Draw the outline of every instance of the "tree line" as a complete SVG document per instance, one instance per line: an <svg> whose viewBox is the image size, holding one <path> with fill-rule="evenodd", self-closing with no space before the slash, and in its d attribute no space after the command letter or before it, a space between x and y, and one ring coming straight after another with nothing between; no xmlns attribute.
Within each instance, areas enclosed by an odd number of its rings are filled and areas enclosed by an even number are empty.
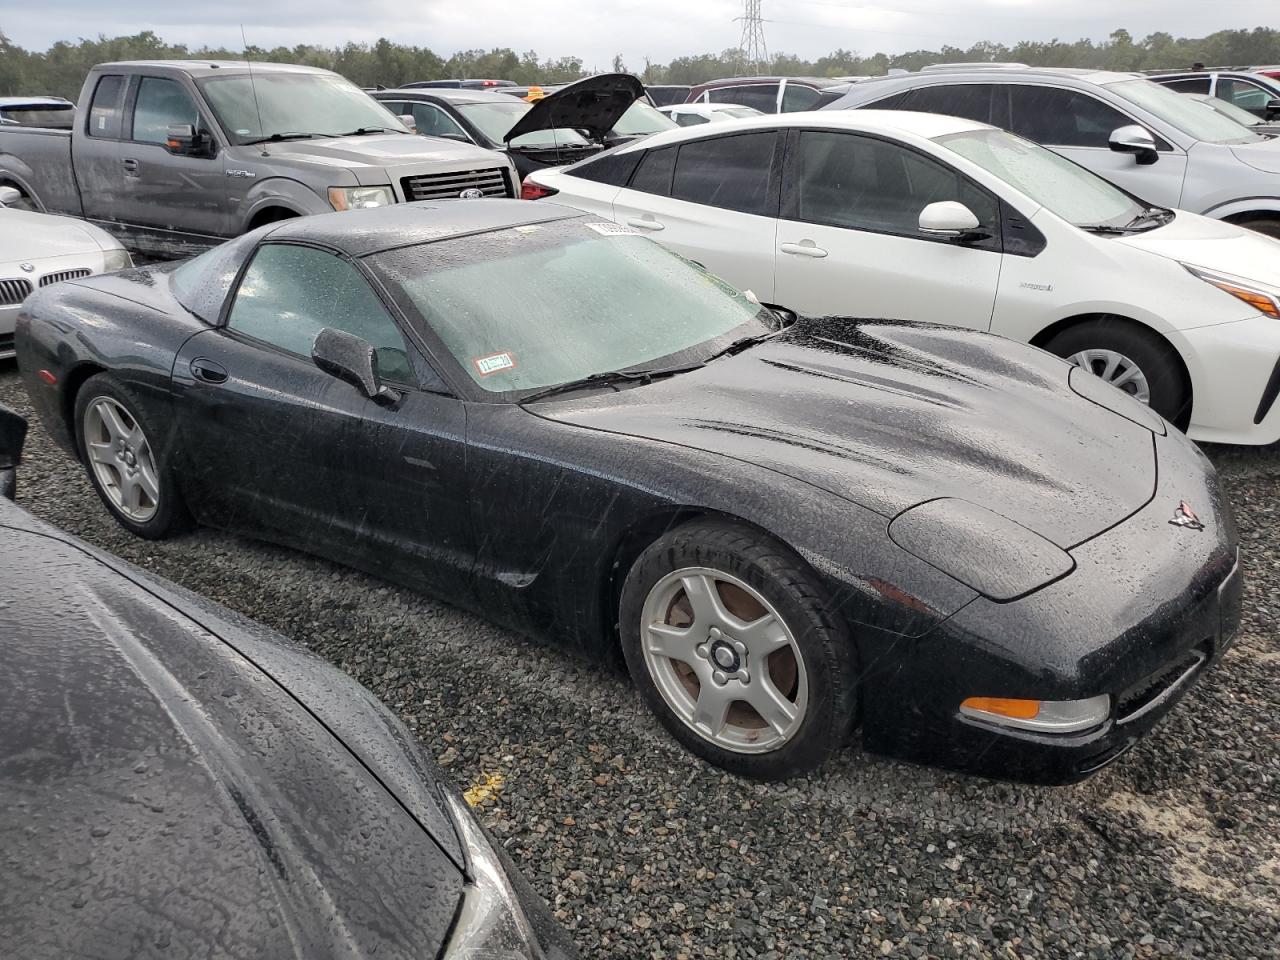
<svg viewBox="0 0 1280 960"><path fill-rule="evenodd" d="M1223 30L1200 39L1178 38L1160 31L1136 41L1127 30L1117 29L1105 41L1024 41L1011 45L983 41L965 49L954 46L889 55L881 52L865 56L844 48L811 61L784 52L758 68L746 69L739 49L676 58L665 64L646 62L628 66L619 54L611 64L585 69L581 57L539 58L535 51L519 53L509 48L465 50L445 58L427 48L387 40L331 47L308 45L267 49L251 46L246 53L254 60L308 64L334 70L361 86L457 77L509 79L521 84L566 82L605 69L636 72L647 83L691 84L746 72L830 77L880 75L891 69L913 70L934 62L1013 61L1038 66L1070 66L1130 71L1186 68L1197 62L1212 65L1280 64L1280 30L1260 27L1249 30ZM29 51L11 42L0 29L0 94L53 95L75 98L89 68L97 63L118 60L188 58L243 59L246 50L169 44L149 30L132 36L61 41L42 51Z"/></svg>

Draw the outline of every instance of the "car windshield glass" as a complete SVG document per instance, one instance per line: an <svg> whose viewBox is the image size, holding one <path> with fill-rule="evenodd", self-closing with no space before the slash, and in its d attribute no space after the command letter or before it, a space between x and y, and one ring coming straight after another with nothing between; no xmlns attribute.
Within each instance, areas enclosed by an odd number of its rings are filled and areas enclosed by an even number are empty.
<svg viewBox="0 0 1280 960"><path fill-rule="evenodd" d="M628 108L615 125L612 132L615 136L640 136L678 128L678 124L648 104L637 101Z"/></svg>
<svg viewBox="0 0 1280 960"><path fill-rule="evenodd" d="M1232 103L1210 95L1195 95L1193 98L1207 107L1244 126L1252 128L1264 122L1259 118L1246 110Z"/></svg>
<svg viewBox="0 0 1280 960"><path fill-rule="evenodd" d="M317 136L338 136L364 129L376 131L384 128L408 134L407 128L383 106L344 78L327 74L277 73L254 72L252 79L246 74L204 79L200 86L220 124L234 142L241 144L275 136L306 134Z"/></svg>
<svg viewBox="0 0 1280 960"><path fill-rule="evenodd" d="M1097 225L1126 226L1147 210L1128 195L1101 178L1050 150L1004 131L983 129L947 135L935 139L937 143L980 166L1062 218L1078 226Z"/></svg>
<svg viewBox="0 0 1280 960"><path fill-rule="evenodd" d="M1166 87L1145 79L1131 79L1104 85L1109 91L1127 100L1197 140L1215 143L1257 142L1264 139L1229 118L1215 112L1205 110L1193 100Z"/></svg>
<svg viewBox="0 0 1280 960"><path fill-rule="evenodd" d="M455 108L494 144L503 144L506 133L531 109L531 104L511 98L511 102L460 103ZM558 145L580 146L587 145L588 141L573 129L536 130L511 140L512 147L526 147Z"/></svg>
<svg viewBox="0 0 1280 960"><path fill-rule="evenodd" d="M717 112L723 115L735 118L745 118L762 116L762 112L751 107L738 106L719 109Z"/></svg>
<svg viewBox="0 0 1280 960"><path fill-rule="evenodd" d="M736 339L774 330L769 313L739 292L670 251L613 224L575 219L517 227L443 242L401 248L372 256L369 261L404 308L438 336L454 359L482 389L494 393L535 390L609 372L701 361Z"/></svg>

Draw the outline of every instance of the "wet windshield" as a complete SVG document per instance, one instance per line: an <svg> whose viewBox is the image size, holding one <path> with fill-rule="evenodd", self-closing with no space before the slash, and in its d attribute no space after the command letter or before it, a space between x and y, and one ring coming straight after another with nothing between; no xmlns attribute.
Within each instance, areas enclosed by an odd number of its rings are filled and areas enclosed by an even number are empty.
<svg viewBox="0 0 1280 960"><path fill-rule="evenodd" d="M728 285L653 242L612 224L575 220L523 226L460 239L393 250L369 258L409 312L418 314L476 384L493 393L533 390L607 372L670 361L695 362L721 347L720 338L757 335L772 329L768 312Z"/></svg>
<svg viewBox="0 0 1280 960"><path fill-rule="evenodd" d="M1193 100L1168 88L1144 79L1133 79L1106 84L1107 89L1168 123L1172 126L1197 140L1215 143L1234 143L1259 142L1266 139L1242 127L1232 119L1212 111L1207 111Z"/></svg>
<svg viewBox="0 0 1280 960"><path fill-rule="evenodd" d="M302 73L263 72L205 79L199 84L220 124L234 142L242 144L268 138L310 134L318 137L347 135L359 130L409 132L400 120L349 81L335 75Z"/></svg>
<svg viewBox="0 0 1280 960"><path fill-rule="evenodd" d="M626 110L612 130L613 136L641 136L677 128L678 126L674 121L646 103L638 101Z"/></svg>
<svg viewBox="0 0 1280 960"><path fill-rule="evenodd" d="M1107 225L1123 228L1145 212L1146 208L1127 194L1084 168L1037 144L1000 130L982 129L947 135L936 139L937 143L979 165L1062 218L1078 226Z"/></svg>
<svg viewBox="0 0 1280 960"><path fill-rule="evenodd" d="M511 98L511 102L460 103L455 105L457 110L494 144L502 144L507 133L531 108L532 104ZM561 129L533 131L515 138L509 144L514 147L552 146L556 145L585 146L590 142L574 129Z"/></svg>

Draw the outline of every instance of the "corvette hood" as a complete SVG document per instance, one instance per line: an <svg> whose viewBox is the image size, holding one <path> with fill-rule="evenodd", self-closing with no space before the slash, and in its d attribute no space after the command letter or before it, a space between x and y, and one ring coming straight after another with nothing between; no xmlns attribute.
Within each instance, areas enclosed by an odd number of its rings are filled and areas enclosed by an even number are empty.
<svg viewBox="0 0 1280 960"><path fill-rule="evenodd" d="M1160 420L1108 388L1100 398L1135 417L1121 416L1071 390L1068 364L1035 348L972 331L879 321L801 320L793 328L740 354L712 362L701 370L611 394L597 392L570 402L535 404L536 412L563 422L693 447L762 466L843 497L889 517L923 501L949 496L981 505L1036 532L1066 549L1129 517L1153 496L1156 477L1154 441L1145 421L1163 430Z"/></svg>
<svg viewBox="0 0 1280 960"><path fill-rule="evenodd" d="M594 76L569 84L536 102L505 135L504 140L508 142L531 132L554 129L585 129L592 140L602 140L635 101L644 96L644 85L632 74L613 73Z"/></svg>
<svg viewBox="0 0 1280 960"><path fill-rule="evenodd" d="M399 792L395 739L348 681L307 653L228 621L188 600L123 564L119 571L0 500L0 635L5 636L5 668L0 677L0 847L0 889L24 891L5 900L0 935L23 956L240 956L303 957L437 956L463 888L456 841L428 790Z"/></svg>
<svg viewBox="0 0 1280 960"><path fill-rule="evenodd" d="M1166 225L1141 233L1115 238L1114 242L1142 250L1183 263L1199 266L1239 277L1280 286L1280 241L1256 231L1183 211L1178 211L1174 219Z"/></svg>

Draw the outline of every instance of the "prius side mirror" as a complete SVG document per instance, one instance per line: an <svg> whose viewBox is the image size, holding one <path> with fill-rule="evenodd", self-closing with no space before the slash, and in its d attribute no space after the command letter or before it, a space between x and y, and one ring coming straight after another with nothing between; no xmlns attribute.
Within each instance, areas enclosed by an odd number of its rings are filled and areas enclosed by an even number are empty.
<svg viewBox="0 0 1280 960"><path fill-rule="evenodd" d="M1158 157L1154 136L1142 126L1135 124L1116 129L1109 137L1109 146L1112 151L1133 154L1138 165L1147 165L1157 163Z"/></svg>
<svg viewBox="0 0 1280 960"><path fill-rule="evenodd" d="M983 230L977 216L965 205L957 201L939 201L927 205L920 213L918 223L920 232L927 236L956 241L965 241L983 239L991 235Z"/></svg>
<svg viewBox="0 0 1280 960"><path fill-rule="evenodd" d="M27 421L20 415L4 406L0 406L0 497L14 500L16 489L16 469L19 464L28 426Z"/></svg>
<svg viewBox="0 0 1280 960"><path fill-rule="evenodd" d="M394 406L401 398L400 393L382 384L378 369L377 357L373 346L366 341L349 333L332 328L324 328L316 335L311 352L313 361L319 369L356 387L368 398L382 406Z"/></svg>

